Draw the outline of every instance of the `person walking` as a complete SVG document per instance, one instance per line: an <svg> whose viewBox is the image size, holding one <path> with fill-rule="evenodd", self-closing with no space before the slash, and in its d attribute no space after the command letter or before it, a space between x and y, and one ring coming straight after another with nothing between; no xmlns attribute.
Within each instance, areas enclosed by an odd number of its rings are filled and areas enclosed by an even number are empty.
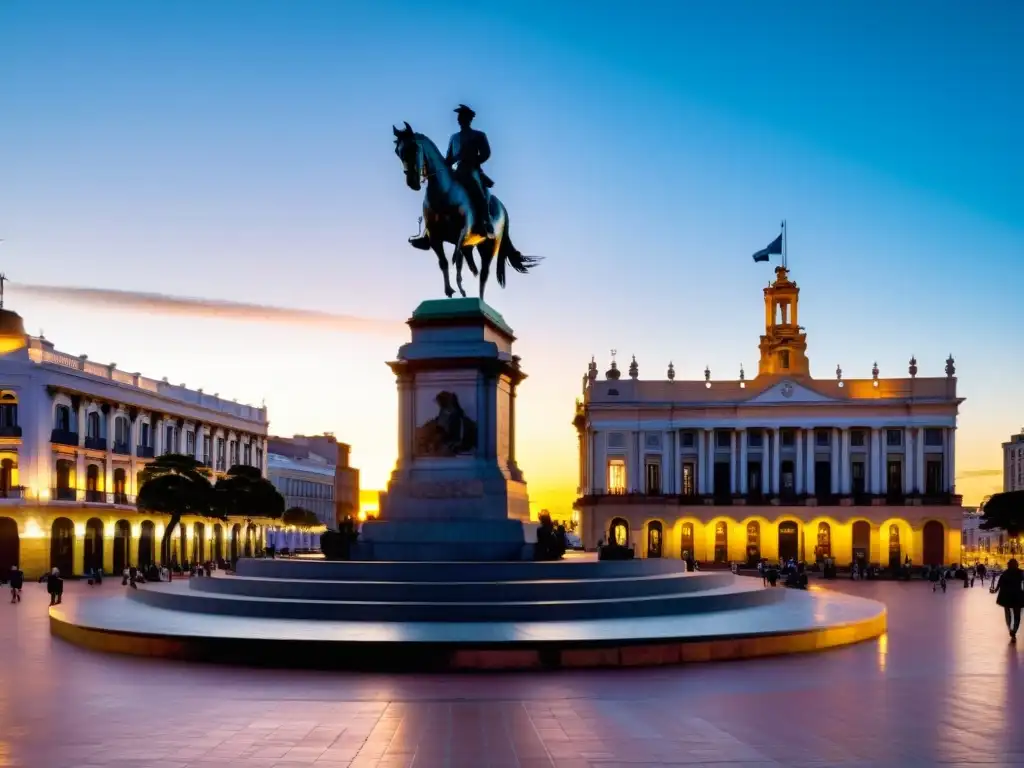
<svg viewBox="0 0 1024 768"><path fill-rule="evenodd" d="M8 581L11 592L11 604L21 602L21 595L24 579L24 574L16 565L12 565L8 577Z"/></svg>
<svg viewBox="0 0 1024 768"><path fill-rule="evenodd" d="M996 603L1003 608L1005 619L1009 633L1011 643L1015 643L1021 619L1021 612L1024 605L1024 572L1020 569L1017 559L1010 559L1007 564L1007 568L993 585L992 590L997 593Z"/></svg>
<svg viewBox="0 0 1024 768"><path fill-rule="evenodd" d="M59 569L55 566L46 577L47 589L50 596L50 606L61 603L63 587L63 580L61 579Z"/></svg>

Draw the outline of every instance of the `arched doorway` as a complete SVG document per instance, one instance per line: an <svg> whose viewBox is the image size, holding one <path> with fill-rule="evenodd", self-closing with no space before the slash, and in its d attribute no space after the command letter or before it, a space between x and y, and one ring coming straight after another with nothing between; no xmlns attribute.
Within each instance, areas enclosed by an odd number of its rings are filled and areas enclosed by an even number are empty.
<svg viewBox="0 0 1024 768"><path fill-rule="evenodd" d="M113 567L114 575L120 575L124 569L130 565L130 547L131 527L127 520L119 520L115 525L113 547Z"/></svg>
<svg viewBox="0 0 1024 768"><path fill-rule="evenodd" d="M681 559L689 561L695 559L694 540L694 528L693 523L682 523L681 530L681 538L680 545Z"/></svg>
<svg viewBox="0 0 1024 768"><path fill-rule="evenodd" d="M252 524L246 525L245 534L244 553L246 557L253 557L254 537L254 530Z"/></svg>
<svg viewBox="0 0 1024 768"><path fill-rule="evenodd" d="M219 564L223 559L223 529L220 523L215 523L213 531L213 559Z"/></svg>
<svg viewBox="0 0 1024 768"><path fill-rule="evenodd" d="M14 566L20 564L20 541L17 523L14 519L7 517L0 517L0 573L6 574Z"/></svg>
<svg viewBox="0 0 1024 768"><path fill-rule="evenodd" d="M823 521L819 523L817 533L817 543L815 549L815 561L819 563L825 559L831 557L831 528L829 523Z"/></svg>
<svg viewBox="0 0 1024 768"><path fill-rule="evenodd" d="M648 530L647 553L647 558L661 558L663 549L663 527L661 521L652 521L647 525Z"/></svg>
<svg viewBox="0 0 1024 768"><path fill-rule="evenodd" d="M98 465L90 463L87 467L86 488L86 501L95 503L103 501L100 489L100 469Z"/></svg>
<svg viewBox="0 0 1024 768"><path fill-rule="evenodd" d="M69 500L74 501L76 497L75 491L72 486L72 479L73 465L71 460L61 459L56 462L56 486L54 490L54 495L57 500Z"/></svg>
<svg viewBox="0 0 1024 768"><path fill-rule="evenodd" d="M902 557L899 526L896 524L890 524L888 534L889 564L891 568L896 569L900 567L902 563Z"/></svg>
<svg viewBox="0 0 1024 768"><path fill-rule="evenodd" d="M67 518L61 517L54 520L51 530L50 557L50 567L59 569L60 575L65 577L73 575L74 557L73 553L74 541L74 526L72 521Z"/></svg>
<svg viewBox="0 0 1024 768"><path fill-rule="evenodd" d="M11 491L14 486L14 474L15 464L13 459L5 458L0 461L0 496L5 498L9 496Z"/></svg>
<svg viewBox="0 0 1024 768"><path fill-rule="evenodd" d="M86 571L102 571L104 563L103 524L99 518L91 518L86 523L83 564Z"/></svg>
<svg viewBox="0 0 1024 768"><path fill-rule="evenodd" d="M614 518L610 526L609 531L608 543L624 547L629 547L629 527L627 521L621 518Z"/></svg>
<svg viewBox="0 0 1024 768"><path fill-rule="evenodd" d="M724 564L728 562L728 531L727 524L723 521L717 521L715 525L714 558L714 563Z"/></svg>
<svg viewBox="0 0 1024 768"><path fill-rule="evenodd" d="M188 532L185 524L179 522L178 533L179 561L183 567L189 562L188 557Z"/></svg>
<svg viewBox="0 0 1024 768"><path fill-rule="evenodd" d="M760 561L761 557L760 550L760 526L758 521L750 521L747 525L746 529L747 535L747 543L746 552L748 564L753 565Z"/></svg>
<svg viewBox="0 0 1024 768"><path fill-rule="evenodd" d="M155 563L155 526L153 522L147 520L141 523L140 530L138 564L139 568L146 568Z"/></svg>
<svg viewBox="0 0 1024 768"><path fill-rule="evenodd" d="M206 562L205 526L202 522L198 522L194 525L193 532L193 550L196 563L202 563Z"/></svg>
<svg viewBox="0 0 1024 768"><path fill-rule="evenodd" d="M778 527L778 544L779 560L784 563L790 560L796 560L798 557L798 524L794 521L782 521Z"/></svg>
<svg viewBox="0 0 1024 768"><path fill-rule="evenodd" d="M923 560L925 565L945 565L944 560L944 544L945 532L942 524L936 521L929 521L924 525L923 532Z"/></svg>
<svg viewBox="0 0 1024 768"><path fill-rule="evenodd" d="M860 520L853 523L852 528L852 558L854 563L864 566L868 563L870 552L870 524L866 521Z"/></svg>
<svg viewBox="0 0 1024 768"><path fill-rule="evenodd" d="M241 527L239 524L235 524L231 530L231 539L230 552L231 560L234 561L240 557L240 545Z"/></svg>

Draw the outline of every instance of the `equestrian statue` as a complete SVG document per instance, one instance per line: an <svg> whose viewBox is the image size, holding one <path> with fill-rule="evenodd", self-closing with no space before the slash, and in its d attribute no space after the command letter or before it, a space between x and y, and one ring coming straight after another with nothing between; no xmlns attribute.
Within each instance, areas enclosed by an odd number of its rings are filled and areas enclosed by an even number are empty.
<svg viewBox="0 0 1024 768"><path fill-rule="evenodd" d="M479 275L479 295L482 300L493 258L497 257L496 276L500 287L505 285L506 263L519 273L526 273L540 261L539 257L524 256L514 247L509 236L509 217L503 203L487 190L494 184L481 168L491 154L487 134L471 127L475 112L464 104L456 108L460 130L451 136L446 156L442 156L437 146L425 135L414 132L407 121L402 129L393 128L396 154L402 161L407 184L413 191L419 191L424 180L426 185L423 207L423 232L409 241L417 249L434 251L444 278L445 293L450 299L456 291L451 286L444 242L455 244L452 261L456 269L456 284L461 295L467 296L462 284L462 265L464 260L474 275ZM472 253L474 246L481 260L479 273Z"/></svg>

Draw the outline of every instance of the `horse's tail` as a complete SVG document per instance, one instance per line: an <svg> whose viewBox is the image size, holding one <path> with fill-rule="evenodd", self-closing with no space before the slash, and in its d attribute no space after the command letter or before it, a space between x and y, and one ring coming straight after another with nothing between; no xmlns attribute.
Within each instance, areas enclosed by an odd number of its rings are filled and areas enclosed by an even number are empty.
<svg viewBox="0 0 1024 768"><path fill-rule="evenodd" d="M510 237L510 221L506 209L505 218L505 231L500 246L496 270L496 278L501 287L505 287L505 270L506 262L516 271L523 274L527 273L541 261L542 257L524 255L515 248Z"/></svg>

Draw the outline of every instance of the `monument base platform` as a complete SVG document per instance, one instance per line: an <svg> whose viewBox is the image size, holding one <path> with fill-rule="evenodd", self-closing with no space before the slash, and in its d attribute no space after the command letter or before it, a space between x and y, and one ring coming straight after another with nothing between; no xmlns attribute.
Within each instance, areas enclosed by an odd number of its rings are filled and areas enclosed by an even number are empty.
<svg viewBox="0 0 1024 768"><path fill-rule="evenodd" d="M536 525L512 519L438 520L370 520L364 523L354 553L355 560L398 561L414 561L483 562L532 560L536 536Z"/></svg>

